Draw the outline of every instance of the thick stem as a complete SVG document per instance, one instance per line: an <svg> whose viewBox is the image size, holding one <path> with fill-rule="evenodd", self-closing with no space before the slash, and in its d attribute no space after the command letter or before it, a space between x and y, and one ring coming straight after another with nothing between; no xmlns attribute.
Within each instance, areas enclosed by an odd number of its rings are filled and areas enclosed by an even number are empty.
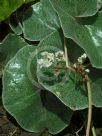
<svg viewBox="0 0 102 136"><path fill-rule="evenodd" d="M86 136L90 136L91 120L92 120L92 97L91 88L90 81L88 75L87 76L88 81L87 79L87 84L88 98L88 119L87 123ZM66 38L64 36L64 44L65 56L66 62L66 66L70 71L70 68L73 72L73 70L70 66L69 59L68 58L68 54L66 42Z"/></svg>
<svg viewBox="0 0 102 136"><path fill-rule="evenodd" d="M64 48L65 54L66 66L68 69L70 66L68 56L68 54L66 42L66 38L64 36Z"/></svg>
<svg viewBox="0 0 102 136"><path fill-rule="evenodd" d="M96 127L92 126L92 135L95 136L96 136L96 133L95 128Z"/></svg>
<svg viewBox="0 0 102 136"><path fill-rule="evenodd" d="M88 119L87 123L86 136L90 136L90 131L92 118L92 95L90 81L88 77L87 85L88 97L88 106L89 104L88 109Z"/></svg>
<svg viewBox="0 0 102 136"><path fill-rule="evenodd" d="M66 64L66 68L71 71L75 72L75 71L70 65L69 59L68 56L67 44L66 46L67 42L65 36L64 38L64 46L65 56Z"/></svg>

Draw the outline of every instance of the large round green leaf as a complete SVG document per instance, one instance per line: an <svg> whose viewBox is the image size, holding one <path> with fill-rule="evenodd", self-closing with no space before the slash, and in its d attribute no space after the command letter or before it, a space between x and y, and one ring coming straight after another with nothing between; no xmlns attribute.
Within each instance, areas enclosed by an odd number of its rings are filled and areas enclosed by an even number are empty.
<svg viewBox="0 0 102 136"><path fill-rule="evenodd" d="M53 32L60 27L59 24L59 20L57 15L49 1L50 0L42 0L38 3L31 6L33 7L30 7L27 11L24 16L23 22L23 26L24 36L25 38L31 41L44 39L47 36Z"/></svg>
<svg viewBox="0 0 102 136"><path fill-rule="evenodd" d="M62 76L56 76L52 67L51 66L53 73L49 75L50 67L45 70L49 72L44 72L43 74L42 69L39 68L39 66L38 64L37 70L37 74L39 83L41 83L46 89L50 91L58 97L63 103L69 107L74 110L81 109L83 109L87 107L88 105L87 96L87 92L84 85L79 83L79 82L81 79L81 77L77 74L65 69L64 72L64 76L62 72ZM63 39L57 32L55 33L54 33L42 41L39 45L37 49L38 50L38 54L37 55L39 56L41 50L42 51L55 52L59 50L63 51L63 47L64 43L63 44ZM39 61L39 57L38 58ZM69 43L68 44L69 46Z"/></svg>
<svg viewBox="0 0 102 136"><path fill-rule="evenodd" d="M1 0L0 3L0 21L2 21L8 17L9 17L12 12L13 12L23 4L29 2L33 0L12 0L14 1L10 0Z"/></svg>
<svg viewBox="0 0 102 136"><path fill-rule="evenodd" d="M36 73L34 69L36 64L37 63L33 63L33 61L36 57L36 46L26 46L17 53L15 57L11 60L9 62L6 66L4 71L3 80L3 102L4 106L9 113L16 118L17 122L26 130L32 132L37 132L41 131L46 128L48 129L50 133L55 134L63 130L69 123L72 115L72 111L67 107L60 102L53 94L47 91L41 90L37 88L36 84L32 83L30 77L29 79L28 71L31 70L31 73L36 75ZM28 64L29 60L32 60L32 62ZM30 70L28 66L29 65L30 65L31 63Z"/></svg>
<svg viewBox="0 0 102 136"><path fill-rule="evenodd" d="M64 32L64 34L67 38L71 38L72 39L79 45L83 48L88 55L93 66L98 68L102 68L102 35L102 26L101 28L102 20L102 14L101 12L96 14L95 16L91 17L87 17L85 16L90 16L96 13L97 11L97 1L91 0L86 1L84 0L81 4L80 1L73 1L75 2L68 0L69 1L65 1L57 0L59 1L50 0L53 6L57 12L60 18L61 25ZM82 18L83 16L85 18ZM77 6L76 4L77 2ZM80 17L81 15L82 17ZM89 5L91 6L88 6Z"/></svg>
<svg viewBox="0 0 102 136"><path fill-rule="evenodd" d="M87 89L84 83L81 82L82 78L80 75L74 72L72 72L69 70L63 70L60 66L60 72L61 74L56 76L56 74L53 66L51 67L49 67L44 70L41 68L39 68L39 64L38 63L37 72L38 80L46 89L50 91L58 97L63 103L69 107L74 110L78 110L83 109L88 107L88 102ZM52 54L55 50L55 52L59 49L63 51L63 40L58 33L54 33L42 41L39 45L37 49L38 51L38 62L39 60L40 52L43 51L52 52ZM92 89L93 101L93 105L100 107L102 106L102 98L101 100L102 94L102 88L100 83L101 81L102 72L99 72L97 73L98 70L96 68L94 72L91 72L90 73L91 85ZM72 54L72 58L76 58L76 56L79 57L79 52L81 55L81 51L83 54L83 50L82 52L81 49L76 48L76 44L71 41L67 45L71 48L72 46L72 50L71 49L69 50L68 51L73 51L69 53ZM95 74L92 78L93 73ZM74 50L75 52L75 53L73 52ZM58 66L57 69L59 68ZM57 49L55 48L59 48ZM89 70L91 71L91 69ZM75 60L74 61L75 63Z"/></svg>

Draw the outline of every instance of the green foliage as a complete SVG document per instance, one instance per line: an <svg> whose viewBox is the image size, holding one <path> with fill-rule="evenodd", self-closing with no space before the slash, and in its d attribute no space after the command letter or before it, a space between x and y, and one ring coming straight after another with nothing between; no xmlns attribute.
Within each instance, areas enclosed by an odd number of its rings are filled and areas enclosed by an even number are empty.
<svg viewBox="0 0 102 136"><path fill-rule="evenodd" d="M66 37L69 38L73 39L76 43L82 47L88 55L93 66L97 67L98 68L102 68L102 54L100 53L102 50L102 43L101 36L102 28L100 24L102 23L102 13L100 12L99 12L96 14L97 10L97 6L96 6L97 1L95 0L94 2L93 0L83 1L83 3L77 2L74 3L69 0L69 2L67 1L63 1L59 0L55 2L56 1L52 0L51 1L58 14L60 18L62 28ZM87 5L91 5L93 7L91 7ZM68 6L69 4L70 8ZM91 16L93 17L88 17ZM71 3L71 7L70 5ZM94 15L95 13L96 15ZM93 15L95 16L92 16ZM83 17L85 18L82 18Z"/></svg>
<svg viewBox="0 0 102 136"><path fill-rule="evenodd" d="M14 13L10 18L9 25L11 29L15 34L10 34L1 42L0 49L0 62L2 62L4 67L3 76L3 94L2 96L5 109L15 118L22 128L28 131L33 132L39 132L47 128L50 133L55 134L59 133L66 127L70 124L71 116L72 118L73 111L80 110L88 108L88 98L86 85L87 79L85 80L86 73L89 75L92 92L92 105L98 107L102 107L102 41L102 16L101 5L98 0L83 0L83 3L78 0L40 0L40 1L30 6L26 11L22 11ZM0 20L1 20L7 17L25 1L16 1L16 6L14 3L9 5L9 10L0 12ZM67 45L69 63L69 67L66 67L65 44ZM86 53L87 57L83 61L83 63L79 62L82 57L82 53ZM2 3L1 3L4 7L6 2ZM88 73L84 71L90 70L91 71ZM35 41L39 42L37 45ZM23 16L20 14L23 13ZM82 70L80 73L80 69Z"/></svg>
<svg viewBox="0 0 102 136"><path fill-rule="evenodd" d="M60 77L53 75L53 79L48 82L49 81L43 78L43 76L47 76L49 75L44 75L42 76L41 72L39 71L43 70L38 68L37 70L37 74L39 82L48 90L55 94L62 102L73 110L82 109L87 107L87 92L85 92L85 86L83 85L78 84L78 80L79 81L81 80L80 76L79 76L76 74L68 70L64 70L65 74L60 80L59 82L59 79ZM56 33L54 33L48 37L41 42L38 48L38 50L43 47L44 49L44 46L46 50L46 46L49 45L47 49L49 51L55 47L57 47L60 51L62 47L63 50L63 44L65 44L61 41L61 37ZM51 83L52 81L52 85ZM50 76L49 77L50 79Z"/></svg>
<svg viewBox="0 0 102 136"><path fill-rule="evenodd" d="M0 45L0 50L1 56L0 57L2 58L0 58L2 62L4 62L5 65L18 51L19 50L23 47L27 45L28 45L24 40L24 39L14 34L10 34L8 35L7 36Z"/></svg>
<svg viewBox="0 0 102 136"><path fill-rule="evenodd" d="M24 37L29 40L32 41L40 40L45 38L48 35L52 33L60 28L59 24L59 20L57 15L53 8L48 0L41 0L41 2L36 4L35 4L28 9L24 16L23 23ZM32 30L32 31L29 30L33 29Z"/></svg>
<svg viewBox="0 0 102 136"><path fill-rule="evenodd" d="M33 0L12 0L14 1L10 0L1 0L0 3L0 21L2 21L8 17L10 17L8 16L23 4L31 1Z"/></svg>
<svg viewBox="0 0 102 136"><path fill-rule="evenodd" d="M28 57L29 59L31 53L37 48L32 46L27 46L20 50L16 55L6 66L4 72L3 80L4 82L3 87L4 85L3 99L4 105L8 112L10 112L17 120L20 125L25 129L31 132L38 132L46 128L48 128L50 133L55 134L59 132L66 127L69 123L72 115L72 111L61 103L55 96L50 93L46 91L40 90L30 82L29 78L27 74L28 68L27 70L28 61ZM36 74L33 69L34 69L35 66L31 66L31 68L32 74ZM34 65L34 64L35 63L31 64Z"/></svg>

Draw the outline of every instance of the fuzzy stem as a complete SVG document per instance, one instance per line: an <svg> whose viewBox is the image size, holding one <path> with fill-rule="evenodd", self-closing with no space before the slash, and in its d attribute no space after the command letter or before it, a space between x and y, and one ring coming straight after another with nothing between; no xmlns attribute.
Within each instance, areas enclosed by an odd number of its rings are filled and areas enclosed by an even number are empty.
<svg viewBox="0 0 102 136"><path fill-rule="evenodd" d="M70 66L68 56L68 54L66 42L66 38L64 36L64 48L65 54L66 66L68 69Z"/></svg>
<svg viewBox="0 0 102 136"><path fill-rule="evenodd" d="M95 136L96 136L96 133L95 128L96 127L92 126L92 135Z"/></svg>
<svg viewBox="0 0 102 136"><path fill-rule="evenodd" d="M70 65L70 64L68 56L67 44L66 46L67 42L65 36L64 38L64 47L65 55L66 65L66 69L70 70L71 71L75 72L75 71Z"/></svg>
<svg viewBox="0 0 102 136"><path fill-rule="evenodd" d="M92 118L92 96L90 82L89 77L87 83L88 99L88 106L89 104L88 109L88 119L87 123L86 136L90 136L90 131ZM88 77L88 76L87 75L87 77Z"/></svg>

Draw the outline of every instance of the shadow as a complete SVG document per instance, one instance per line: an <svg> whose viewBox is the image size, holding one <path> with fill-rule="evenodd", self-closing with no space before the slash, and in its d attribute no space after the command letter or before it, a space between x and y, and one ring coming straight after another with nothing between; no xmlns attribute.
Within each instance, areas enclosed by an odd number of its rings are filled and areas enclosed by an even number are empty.
<svg viewBox="0 0 102 136"><path fill-rule="evenodd" d="M25 11L25 14L23 18L23 22L24 21L31 17L33 13L33 9L34 8L30 7Z"/></svg>
<svg viewBox="0 0 102 136"><path fill-rule="evenodd" d="M14 26L12 27L17 27L18 25L18 20L15 12L14 14L12 14L10 18L10 23Z"/></svg>
<svg viewBox="0 0 102 136"><path fill-rule="evenodd" d="M41 102L42 100L42 104L45 108L46 104L46 97L47 91L45 90L41 90L40 92Z"/></svg>
<svg viewBox="0 0 102 136"><path fill-rule="evenodd" d="M2 96L2 78L0 78L0 100Z"/></svg>
<svg viewBox="0 0 102 136"><path fill-rule="evenodd" d="M102 128L102 108L99 108L93 107L93 123L96 129L97 128ZM97 119L97 117L98 117L98 118Z"/></svg>
<svg viewBox="0 0 102 136"><path fill-rule="evenodd" d="M102 69L98 69L91 66L90 68L89 66L90 72L89 76L93 82L100 78L102 78Z"/></svg>
<svg viewBox="0 0 102 136"><path fill-rule="evenodd" d="M17 122L15 118L7 112L6 111L6 116L8 120L8 123L20 128L21 129L22 129L18 123Z"/></svg>
<svg viewBox="0 0 102 136"><path fill-rule="evenodd" d="M68 122L69 124L69 122L68 118L71 118L72 114L72 110L71 110L60 101L55 95L50 92L45 90L41 90L40 92L40 96L44 107L45 107L45 109L58 116L61 120L67 124ZM69 117L68 116L69 114Z"/></svg>
<svg viewBox="0 0 102 136"><path fill-rule="evenodd" d="M6 36L7 36L10 31L10 27L9 26L6 22L5 20L5 22L1 22L0 25L0 41L1 43Z"/></svg>
<svg viewBox="0 0 102 136"><path fill-rule="evenodd" d="M87 17L76 17L76 20L79 24L84 25L91 25L97 20L98 14L98 13L93 16Z"/></svg>
<svg viewBox="0 0 102 136"><path fill-rule="evenodd" d="M79 56L80 57L84 52L84 50L76 43L71 39L68 38L67 40L68 46L68 53L70 62L75 63L76 63L76 62Z"/></svg>

